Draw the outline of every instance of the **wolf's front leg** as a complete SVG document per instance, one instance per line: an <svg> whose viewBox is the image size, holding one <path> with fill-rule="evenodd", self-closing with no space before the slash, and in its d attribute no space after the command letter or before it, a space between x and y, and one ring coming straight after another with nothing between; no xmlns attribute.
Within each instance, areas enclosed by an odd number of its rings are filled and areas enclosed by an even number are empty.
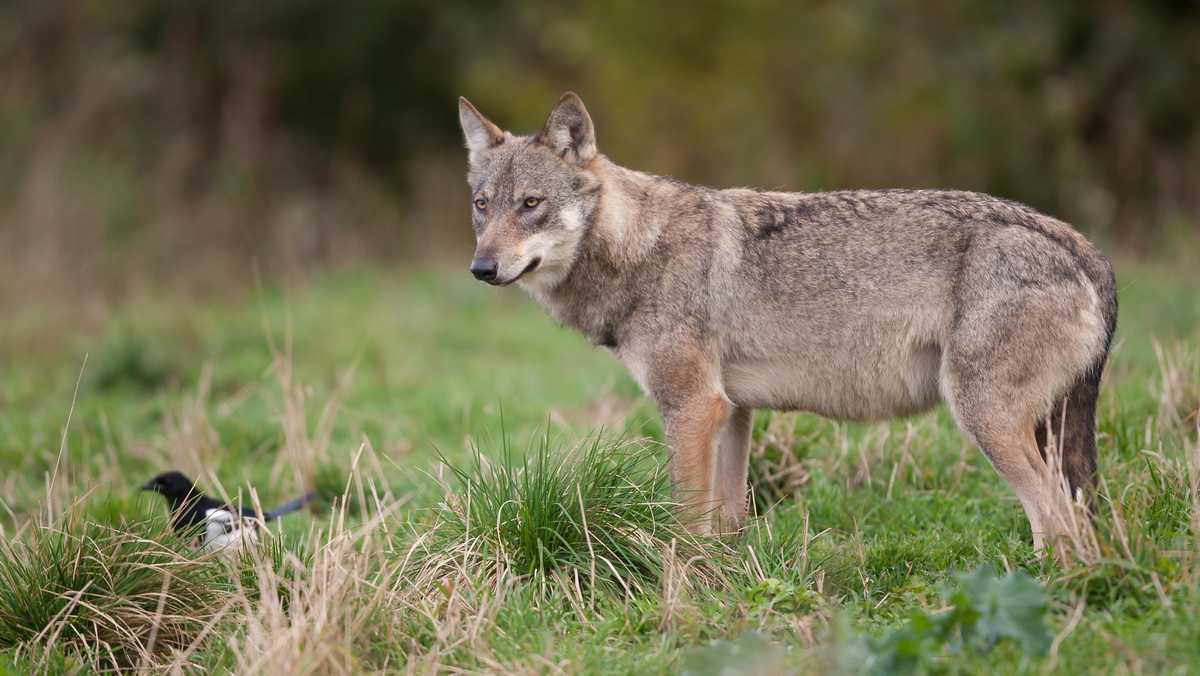
<svg viewBox="0 0 1200 676"><path fill-rule="evenodd" d="M748 464L753 417L753 409L735 405L721 429L717 441L714 484L715 498L721 505L716 515L719 520L717 526L720 532L735 532L740 528L746 516Z"/></svg>
<svg viewBox="0 0 1200 676"><path fill-rule="evenodd" d="M722 466L717 457L720 436L733 408L726 397L718 390L706 393L693 395L667 406L661 406L670 452L670 474L675 496L691 508L693 521L689 529L698 534L710 533L725 511L719 491L725 484L715 475Z"/></svg>

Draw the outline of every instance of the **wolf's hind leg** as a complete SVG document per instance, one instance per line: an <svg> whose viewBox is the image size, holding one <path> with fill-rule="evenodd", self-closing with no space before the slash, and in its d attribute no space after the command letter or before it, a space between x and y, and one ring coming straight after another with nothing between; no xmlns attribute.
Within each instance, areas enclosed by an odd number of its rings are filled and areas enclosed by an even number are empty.
<svg viewBox="0 0 1200 676"><path fill-rule="evenodd" d="M1024 432L1014 431L1003 434L989 434L979 441L981 448L992 465L1018 497L1030 521L1035 551L1043 550L1048 538L1068 534L1068 516L1069 504L1064 493L1043 460L1031 426Z"/></svg>
<svg viewBox="0 0 1200 676"><path fill-rule="evenodd" d="M1067 497L1050 471L1035 437L1035 415L1030 407L1020 405L1021 398L1006 399L980 388L968 386L952 376L947 397L954 415L961 428L979 447L990 463L1019 499L1030 521L1035 550L1043 550L1048 537L1067 535L1069 522Z"/></svg>

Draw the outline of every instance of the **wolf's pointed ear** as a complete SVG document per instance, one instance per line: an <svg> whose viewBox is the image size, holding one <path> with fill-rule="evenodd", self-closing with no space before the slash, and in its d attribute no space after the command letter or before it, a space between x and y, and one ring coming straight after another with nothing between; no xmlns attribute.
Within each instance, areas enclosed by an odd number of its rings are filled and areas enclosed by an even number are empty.
<svg viewBox="0 0 1200 676"><path fill-rule="evenodd" d="M502 142L504 138L504 132L496 125L487 119L464 97L459 98L459 109L460 123L463 130L469 157L469 163L475 166L483 151Z"/></svg>
<svg viewBox="0 0 1200 676"><path fill-rule="evenodd" d="M580 98L574 92L567 92L561 98L551 113L544 127L538 136L538 141L559 153L564 159L577 164L583 164L591 160L596 154L596 147L593 123Z"/></svg>

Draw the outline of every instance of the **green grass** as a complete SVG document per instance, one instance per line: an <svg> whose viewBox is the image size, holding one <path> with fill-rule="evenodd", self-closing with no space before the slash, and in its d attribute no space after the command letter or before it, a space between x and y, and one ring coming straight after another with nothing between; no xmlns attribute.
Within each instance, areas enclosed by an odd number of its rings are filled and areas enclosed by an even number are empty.
<svg viewBox="0 0 1200 676"><path fill-rule="evenodd" d="M1200 457L1196 413L1200 400L1200 277L1191 270L1131 267L1120 271L1122 321L1100 404L1099 443L1106 504L1077 545L1083 559L1060 566L1035 558L1021 506L942 409L889 425L842 424L803 414L756 414L752 473L756 517L737 538L691 538L678 524L663 465L661 422L617 361L553 322L516 290L490 290L455 272L426 269L387 274L372 269L333 274L296 286L203 301L145 295L98 313L67 303L16 310L0 328L0 579L0 671L98 671L139 668L278 673L375 671L541 673L779 673L1190 673L1200 669ZM164 503L137 486L168 467L192 474L205 489L272 506L310 488L319 492L312 511L286 516L260 548L236 560L190 554L163 527ZM1041 621L1053 638L1049 646L1035 636Z"/></svg>
<svg viewBox="0 0 1200 676"><path fill-rule="evenodd" d="M524 461L515 461L513 448L502 439L501 449L488 460L476 449L467 469L446 463L457 485L447 489L445 500L436 507L432 527L416 535L411 553L419 549L416 561L438 579L463 569L471 579L499 580L509 575L542 579L552 578L579 588L593 600L598 596L624 596L626 600L658 595L669 550L676 548L675 556L700 557L711 567L712 554L722 551L719 542L706 546L689 535L671 495L666 469L645 445L618 439L593 438L572 449L559 449L543 436Z"/></svg>

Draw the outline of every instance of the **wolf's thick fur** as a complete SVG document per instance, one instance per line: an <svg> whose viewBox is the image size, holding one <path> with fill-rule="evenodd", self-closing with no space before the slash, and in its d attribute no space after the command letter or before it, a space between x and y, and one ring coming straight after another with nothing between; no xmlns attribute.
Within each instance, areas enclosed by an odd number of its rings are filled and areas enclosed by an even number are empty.
<svg viewBox="0 0 1200 676"><path fill-rule="evenodd" d="M460 99L460 118L468 148L473 220L478 246L471 268L476 277L498 286L518 282L554 317L617 356L660 408L671 449L672 480L696 506L716 502L717 528L730 528L744 518L752 409L805 410L840 419L877 420L913 414L945 400L961 428L1013 489L1028 514L1039 550L1045 534L1065 534L1067 499L1044 459L1048 426L1061 447L1064 471L1073 493L1091 498L1095 484L1094 414L1100 379L1116 321L1117 299L1112 269L1100 251L1069 226L1020 204L977 193L930 190L851 191L810 194L708 189L620 167L596 150L592 121L576 94L564 94L539 134L515 137L487 120L465 99Z"/></svg>

